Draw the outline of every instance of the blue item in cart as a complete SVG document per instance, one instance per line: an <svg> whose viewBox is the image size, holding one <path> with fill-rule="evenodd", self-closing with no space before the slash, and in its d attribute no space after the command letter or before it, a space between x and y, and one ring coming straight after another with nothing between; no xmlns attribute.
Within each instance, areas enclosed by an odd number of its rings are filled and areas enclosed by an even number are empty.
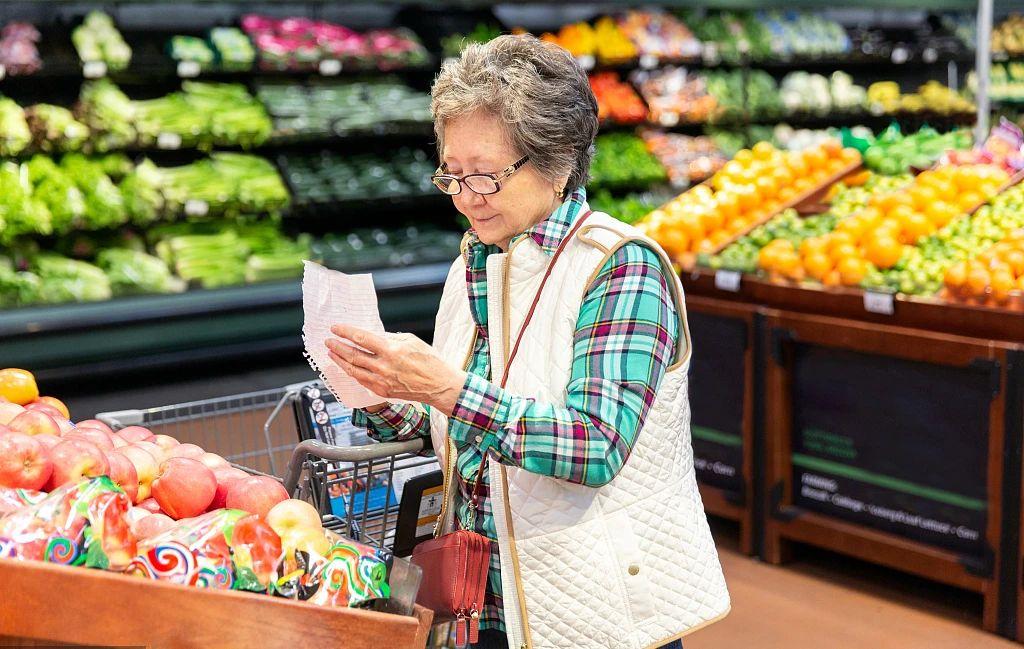
<svg viewBox="0 0 1024 649"><path fill-rule="evenodd" d="M365 511L367 515L382 513L387 504L395 505L398 501L388 481L381 476L374 476L371 481L368 497L365 488L365 480L356 481L351 490L348 484L332 485L330 489L330 503L332 513L341 518L347 518L350 505L353 517L361 517Z"/></svg>

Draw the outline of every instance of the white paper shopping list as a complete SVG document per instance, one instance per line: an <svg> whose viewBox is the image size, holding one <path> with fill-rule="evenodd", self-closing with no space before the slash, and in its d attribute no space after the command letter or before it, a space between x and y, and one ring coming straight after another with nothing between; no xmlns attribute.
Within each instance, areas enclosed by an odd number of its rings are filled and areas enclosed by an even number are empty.
<svg viewBox="0 0 1024 649"><path fill-rule="evenodd" d="M314 262L305 261L302 287L304 316L303 335L306 357L313 369L317 371L326 386L343 405L350 408L359 408L383 402L383 399L362 386L331 360L325 342L329 338L334 337L329 328L336 324L349 324L380 335L385 333L380 316L372 275L368 274L351 275L328 269Z"/></svg>

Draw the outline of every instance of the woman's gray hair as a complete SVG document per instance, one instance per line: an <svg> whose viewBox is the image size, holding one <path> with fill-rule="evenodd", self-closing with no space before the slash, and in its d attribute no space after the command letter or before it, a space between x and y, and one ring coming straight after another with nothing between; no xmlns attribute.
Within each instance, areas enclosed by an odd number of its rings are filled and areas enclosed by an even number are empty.
<svg viewBox="0 0 1024 649"><path fill-rule="evenodd" d="M571 55L563 48L528 35L504 35L483 44L469 44L458 58L444 63L432 87L432 109L439 153L443 156L444 130L450 120L483 108L504 122L507 140L521 154L527 156L541 175L553 181L561 176L568 176L565 192L570 192L586 183L594 150L594 141L598 128L598 107L587 77Z"/></svg>

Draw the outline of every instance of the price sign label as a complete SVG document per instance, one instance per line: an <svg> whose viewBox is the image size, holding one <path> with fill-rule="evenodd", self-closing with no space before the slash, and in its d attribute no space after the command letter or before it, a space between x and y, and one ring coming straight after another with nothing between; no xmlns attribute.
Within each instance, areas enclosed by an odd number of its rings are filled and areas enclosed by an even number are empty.
<svg viewBox="0 0 1024 649"><path fill-rule="evenodd" d="M165 150L176 150L180 148L182 143L182 139L180 135L176 133L165 132L158 135L157 142L158 148Z"/></svg>
<svg viewBox="0 0 1024 649"><path fill-rule="evenodd" d="M88 79L94 79L106 76L107 72L107 64L103 61L88 61L83 64L83 76Z"/></svg>
<svg viewBox="0 0 1024 649"><path fill-rule="evenodd" d="M186 215L193 216L205 216L209 211L209 206L206 201L194 199L186 201L184 208Z"/></svg>
<svg viewBox="0 0 1024 649"><path fill-rule="evenodd" d="M592 70L596 64L596 60L594 56L590 55L583 55L576 57L576 59L581 68L586 71Z"/></svg>
<svg viewBox="0 0 1024 649"><path fill-rule="evenodd" d="M741 273L734 271L722 270L718 270L715 275L715 287L720 290L732 292L738 292L740 288L741 278Z"/></svg>
<svg viewBox="0 0 1024 649"><path fill-rule="evenodd" d="M909 53L907 49L901 46L897 46L892 50L891 59L894 64L901 64L906 63L909 58Z"/></svg>
<svg viewBox="0 0 1024 649"><path fill-rule="evenodd" d="M659 61L657 57L649 54L640 57L639 62L640 68L650 70L658 67Z"/></svg>
<svg viewBox="0 0 1024 649"><path fill-rule="evenodd" d="M199 63L195 61L180 61L177 65L177 75L181 78L193 78L199 76L201 69L201 67Z"/></svg>
<svg viewBox="0 0 1024 649"><path fill-rule="evenodd" d="M923 61L927 63L934 63L938 58L938 51L930 47L923 50L922 57Z"/></svg>
<svg viewBox="0 0 1024 649"><path fill-rule="evenodd" d="M890 315L894 315L894 298L893 294L874 291L866 291L864 294L864 306L866 311L877 314Z"/></svg>
<svg viewBox="0 0 1024 649"><path fill-rule="evenodd" d="M332 59L326 59L319 62L319 73L324 76L336 76L342 71L342 64L340 60Z"/></svg>
<svg viewBox="0 0 1024 649"><path fill-rule="evenodd" d="M0 64L0 80L4 79L6 76L6 67L2 64Z"/></svg>

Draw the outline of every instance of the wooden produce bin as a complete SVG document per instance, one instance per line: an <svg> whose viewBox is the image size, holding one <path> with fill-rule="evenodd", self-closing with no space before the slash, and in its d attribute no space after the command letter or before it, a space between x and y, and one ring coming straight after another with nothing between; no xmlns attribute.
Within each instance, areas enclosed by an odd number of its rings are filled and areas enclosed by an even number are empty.
<svg viewBox="0 0 1024 649"><path fill-rule="evenodd" d="M755 455L753 451L755 412L755 309L750 306L701 297L687 296L687 312L694 346L689 381L691 408L691 434L696 472L705 508L708 513L738 522L740 526L740 550L749 555L754 554L755 524L754 508L755 494L753 463Z"/></svg>
<svg viewBox="0 0 1024 649"><path fill-rule="evenodd" d="M195 588L83 568L0 558L0 583L4 587L0 610L0 646L33 646L69 643L73 645L183 648L248 647L298 649L305 647L344 647L348 649L417 649L425 646L433 617L432 612L417 606L416 615L409 617L355 609L324 607L260 594Z"/></svg>
<svg viewBox="0 0 1024 649"><path fill-rule="evenodd" d="M995 632L1010 613L1000 592L1000 576L1017 554L1016 542L1004 542L1004 484L1018 491L1019 479L1005 459L1008 449L1020 449L1020 429L1007 431L1009 361L1022 351L1021 345L817 316L765 311L765 560L778 564L788 559L792 541L814 545L980 593L984 599L983 628Z"/></svg>

